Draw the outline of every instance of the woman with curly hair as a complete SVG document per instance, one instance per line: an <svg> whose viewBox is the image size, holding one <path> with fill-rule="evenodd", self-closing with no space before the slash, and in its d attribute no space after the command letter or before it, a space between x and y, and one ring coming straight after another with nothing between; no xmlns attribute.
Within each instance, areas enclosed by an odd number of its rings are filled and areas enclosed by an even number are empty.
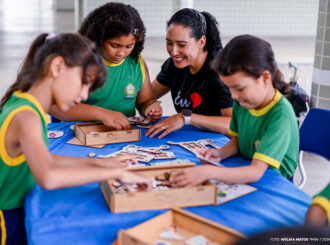
<svg viewBox="0 0 330 245"><path fill-rule="evenodd" d="M145 28L139 14L136 9L129 5L118 3L106 3L89 14L80 26L79 33L95 42L102 54L108 72L107 79L104 85L89 95L88 100L84 101L65 113L61 112L56 108L52 108L51 114L55 117L67 121L88 121L97 120L101 121L106 125L119 129L127 129L130 125L127 117L135 116L135 107L139 110L140 114L153 121L157 121L162 116L162 107L159 105L153 106L153 109L145 115L146 109L156 101L152 95L150 80L147 67L142 57L141 53L143 49L145 36Z"/></svg>
<svg viewBox="0 0 330 245"><path fill-rule="evenodd" d="M180 10L174 14L168 22L167 27L166 43L168 52L171 57L167 59L163 65L159 74L152 84L152 90L155 97L158 98L171 91L172 98L175 108L178 113L156 124L147 131L146 135L150 137L161 134L157 137L161 138L173 131L189 124L198 128L227 134L229 126L232 110L232 99L228 88L221 82L217 73L209 67L209 64L218 50L222 49L222 45L216 19L210 14L206 12L200 12L193 9L186 8Z"/></svg>

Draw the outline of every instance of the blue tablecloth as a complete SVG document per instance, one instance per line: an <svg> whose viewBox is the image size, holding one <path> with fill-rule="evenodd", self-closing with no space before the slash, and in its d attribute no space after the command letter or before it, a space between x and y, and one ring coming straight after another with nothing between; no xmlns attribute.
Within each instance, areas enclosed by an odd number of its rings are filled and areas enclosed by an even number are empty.
<svg viewBox="0 0 330 245"><path fill-rule="evenodd" d="M25 222L29 244L109 244L116 239L118 230L132 227L153 217L166 210L152 210L120 213L116 214L111 213L99 187L99 183L95 183L73 188L68 188L51 191L46 191L37 186L27 195L25 202L26 220ZM273 228L303 224L306 212L311 201L311 197L299 189L295 185L272 170L268 169L262 179L252 185L258 188L258 191L249 194L218 206L209 205L205 206L185 208L187 210L219 223L237 230L245 234L250 235ZM94 152L98 155L117 151L127 144L118 144L106 145L103 149L99 149L65 144L65 142L74 137L74 132L68 126L74 123L53 123L48 126L48 130L63 130L65 134L62 138L49 140L49 148L52 153L72 156L87 157L89 152ZM144 146L159 146L165 144L169 140L177 142L205 139L213 139L217 145L222 146L228 142L228 138L220 134L209 132L200 131L190 126L186 126L181 130L174 132L162 139L144 137L144 128L141 133L141 141L129 143ZM193 162L199 163L198 159L191 153L178 146L170 146L170 150L174 152L178 159L188 159ZM222 162L226 166L239 166L249 164L249 160L236 156Z"/></svg>

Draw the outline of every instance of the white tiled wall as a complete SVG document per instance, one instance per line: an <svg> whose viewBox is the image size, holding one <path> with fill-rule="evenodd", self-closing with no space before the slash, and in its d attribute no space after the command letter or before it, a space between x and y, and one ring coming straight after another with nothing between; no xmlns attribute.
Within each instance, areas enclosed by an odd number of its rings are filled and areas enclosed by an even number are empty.
<svg viewBox="0 0 330 245"><path fill-rule="evenodd" d="M285 36L314 37L316 33L318 6L319 0L207 0L193 0L193 7L201 11L208 11L218 19L222 36L233 36L246 33L262 36ZM166 31L166 22L177 9L179 0L122 0L121 2L134 6L139 12L146 26L148 36L164 36ZM83 0L85 8L84 13L85 17L90 11L108 1L102 0Z"/></svg>

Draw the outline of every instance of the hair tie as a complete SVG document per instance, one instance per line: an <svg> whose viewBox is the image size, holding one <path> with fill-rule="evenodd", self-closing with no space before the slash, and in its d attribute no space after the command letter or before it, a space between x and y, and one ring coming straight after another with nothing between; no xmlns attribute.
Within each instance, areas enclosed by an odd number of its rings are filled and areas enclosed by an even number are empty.
<svg viewBox="0 0 330 245"><path fill-rule="evenodd" d="M45 40L49 40L53 39L56 35L55 33L50 33L46 36Z"/></svg>
<svg viewBox="0 0 330 245"><path fill-rule="evenodd" d="M133 31L133 35L136 36L138 32L138 29L136 27Z"/></svg>

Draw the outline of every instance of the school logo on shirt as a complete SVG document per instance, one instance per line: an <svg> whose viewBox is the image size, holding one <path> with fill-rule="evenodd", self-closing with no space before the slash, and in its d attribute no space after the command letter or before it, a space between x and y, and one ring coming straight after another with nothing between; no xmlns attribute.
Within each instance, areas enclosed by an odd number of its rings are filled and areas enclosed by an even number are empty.
<svg viewBox="0 0 330 245"><path fill-rule="evenodd" d="M136 91L136 90L135 86L130 83L125 87L125 91L124 91L126 95L126 98L131 98L135 97Z"/></svg>

